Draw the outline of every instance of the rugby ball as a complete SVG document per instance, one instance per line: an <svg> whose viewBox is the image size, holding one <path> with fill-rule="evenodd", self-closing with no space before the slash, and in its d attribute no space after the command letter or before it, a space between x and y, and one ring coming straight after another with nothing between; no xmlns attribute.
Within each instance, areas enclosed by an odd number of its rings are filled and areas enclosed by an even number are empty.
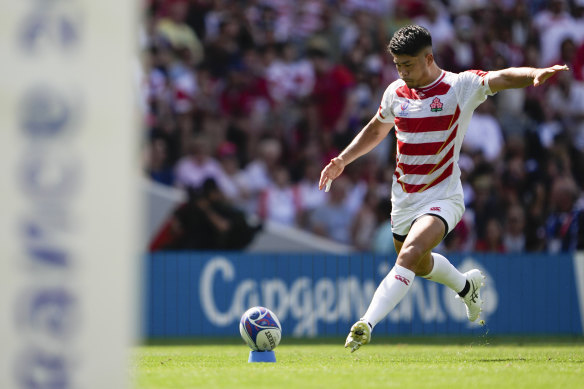
<svg viewBox="0 0 584 389"><path fill-rule="evenodd" d="M242 315L239 326L241 336L247 345L254 351L271 351L280 343L281 337L281 325L278 319L274 313L265 307L257 306L249 309Z"/></svg>

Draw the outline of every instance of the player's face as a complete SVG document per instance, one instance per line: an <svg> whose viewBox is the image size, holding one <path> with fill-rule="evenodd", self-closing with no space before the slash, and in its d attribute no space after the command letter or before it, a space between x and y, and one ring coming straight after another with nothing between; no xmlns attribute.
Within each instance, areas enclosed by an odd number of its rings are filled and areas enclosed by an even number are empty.
<svg viewBox="0 0 584 389"><path fill-rule="evenodd" d="M415 56L405 55L393 55L394 62L400 77L406 84L410 88L415 88L426 85L428 84L429 66L429 62L428 53L423 52Z"/></svg>

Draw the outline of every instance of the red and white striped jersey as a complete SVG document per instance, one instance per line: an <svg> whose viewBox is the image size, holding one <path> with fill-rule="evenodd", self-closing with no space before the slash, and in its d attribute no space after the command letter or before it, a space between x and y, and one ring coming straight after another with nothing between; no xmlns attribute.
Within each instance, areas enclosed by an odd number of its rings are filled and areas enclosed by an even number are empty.
<svg viewBox="0 0 584 389"><path fill-rule="evenodd" d="M460 182L460 170L457 164L463 139L473 112L492 93L488 84L488 72L476 70L470 70L458 74L443 71L435 81L425 87L410 89L401 78L390 84L384 94L376 118L382 122L394 124L397 140L396 166L392 188L392 201L394 207L407 208L422 204L432 199L462 198L462 186Z"/></svg>

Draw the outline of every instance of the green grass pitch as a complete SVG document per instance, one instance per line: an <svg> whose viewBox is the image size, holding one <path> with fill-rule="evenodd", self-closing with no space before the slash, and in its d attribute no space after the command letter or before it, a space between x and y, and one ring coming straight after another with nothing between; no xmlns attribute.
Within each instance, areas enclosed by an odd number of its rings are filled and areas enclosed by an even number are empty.
<svg viewBox="0 0 584 389"><path fill-rule="evenodd" d="M229 340L212 344L212 339L204 343L192 342L188 345L145 345L137 347L133 354L132 378L136 389L247 388L301 389L308 388L473 388L584 388L584 337L559 338L437 338L374 339L373 343L352 354L343 347L343 339L318 339L313 342L284 339L276 350L277 363L247 363L249 350L241 340Z"/></svg>

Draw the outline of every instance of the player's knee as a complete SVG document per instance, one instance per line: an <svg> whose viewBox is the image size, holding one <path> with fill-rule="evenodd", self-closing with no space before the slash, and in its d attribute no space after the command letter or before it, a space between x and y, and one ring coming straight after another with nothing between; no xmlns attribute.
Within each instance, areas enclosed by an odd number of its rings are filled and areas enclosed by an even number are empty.
<svg viewBox="0 0 584 389"><path fill-rule="evenodd" d="M408 245L402 247L398 256L396 263L401 266L405 267L415 272L423 259L424 252L415 246Z"/></svg>

